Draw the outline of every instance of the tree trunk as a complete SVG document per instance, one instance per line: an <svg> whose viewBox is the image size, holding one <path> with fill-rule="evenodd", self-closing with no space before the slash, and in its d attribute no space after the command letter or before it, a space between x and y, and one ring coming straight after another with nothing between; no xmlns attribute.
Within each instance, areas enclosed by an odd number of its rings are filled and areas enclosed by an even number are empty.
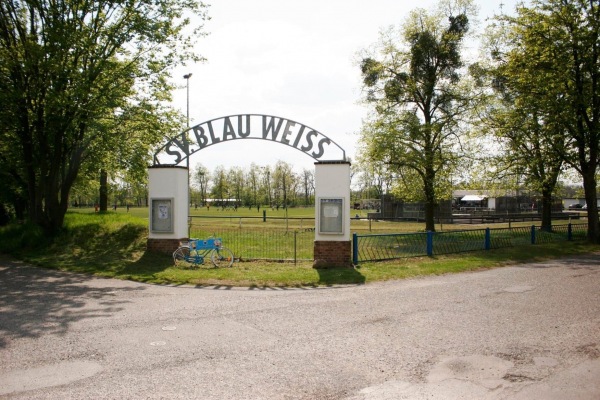
<svg viewBox="0 0 600 400"><path fill-rule="evenodd" d="M99 204L99 212L106 212L108 209L108 178L107 171L101 168L100 174L100 178L99 199L100 197Z"/></svg>
<svg viewBox="0 0 600 400"><path fill-rule="evenodd" d="M435 160L434 152L431 145L428 144L424 150L424 168L423 183L425 199L425 215L426 231L435 232L435 222L434 217L436 204L435 185L436 172L434 168ZM431 142L431 125L427 122L425 128L429 133L427 135L427 143ZM426 121L431 119L426 117Z"/></svg>
<svg viewBox="0 0 600 400"><path fill-rule="evenodd" d="M541 220L541 231L552 232L552 190L542 189Z"/></svg>
<svg viewBox="0 0 600 400"><path fill-rule="evenodd" d="M13 204L15 211L15 216L18 221L23 221L25 218L25 216L27 208L27 200L19 196L19 197L15 198Z"/></svg>
<svg viewBox="0 0 600 400"><path fill-rule="evenodd" d="M435 212L435 203L428 200L425 204L425 215L426 231L430 231L434 232L435 230L435 222L434 218Z"/></svg>
<svg viewBox="0 0 600 400"><path fill-rule="evenodd" d="M436 203L434 183L434 175L432 171L425 179L424 185L425 193L425 217L426 231L435 231L435 218L434 220Z"/></svg>
<svg viewBox="0 0 600 400"><path fill-rule="evenodd" d="M600 226L597 201L596 184L595 169L591 169L583 174L583 183L587 208L588 218L588 240L592 243L600 244Z"/></svg>

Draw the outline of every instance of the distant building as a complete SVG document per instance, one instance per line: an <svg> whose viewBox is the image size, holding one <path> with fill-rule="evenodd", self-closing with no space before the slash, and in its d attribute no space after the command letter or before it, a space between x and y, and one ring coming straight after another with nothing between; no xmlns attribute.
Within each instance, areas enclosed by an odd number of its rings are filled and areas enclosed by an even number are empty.
<svg viewBox="0 0 600 400"><path fill-rule="evenodd" d="M509 191L496 190L492 191L474 190L455 190L451 200L439 201L435 211L435 218L442 221L451 220L455 214L490 213L522 213L541 212L541 198L528 195L510 195ZM424 220L425 211L423 202L406 202L391 195L383 195L381 201L381 212L368 214L373 218L417 220ZM552 208L553 212L561 212L563 208L563 203L561 199L556 198L553 202Z"/></svg>

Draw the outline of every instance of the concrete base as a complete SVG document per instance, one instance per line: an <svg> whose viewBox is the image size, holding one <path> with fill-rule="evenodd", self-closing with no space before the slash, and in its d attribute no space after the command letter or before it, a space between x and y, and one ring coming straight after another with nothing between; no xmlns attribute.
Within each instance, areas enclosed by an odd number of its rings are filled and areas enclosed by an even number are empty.
<svg viewBox="0 0 600 400"><path fill-rule="evenodd" d="M353 268L351 260L351 241L314 241L314 257L313 268L317 269L336 268Z"/></svg>

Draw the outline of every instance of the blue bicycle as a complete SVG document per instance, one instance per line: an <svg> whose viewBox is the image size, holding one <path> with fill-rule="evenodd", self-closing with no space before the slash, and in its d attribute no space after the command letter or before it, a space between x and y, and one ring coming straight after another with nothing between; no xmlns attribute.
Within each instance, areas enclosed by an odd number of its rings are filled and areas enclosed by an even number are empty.
<svg viewBox="0 0 600 400"><path fill-rule="evenodd" d="M204 263L205 259L209 258L215 267L231 267L234 261L234 255L232 251L222 245L222 240L219 238L210 238L205 240L197 239L191 239L185 244L179 247L173 254L174 263L178 266L197 266Z"/></svg>

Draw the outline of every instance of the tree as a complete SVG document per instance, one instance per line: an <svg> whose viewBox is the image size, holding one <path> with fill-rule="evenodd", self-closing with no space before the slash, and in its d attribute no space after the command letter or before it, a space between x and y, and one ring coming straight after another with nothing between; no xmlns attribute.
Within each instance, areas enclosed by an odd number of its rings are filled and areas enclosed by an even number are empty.
<svg viewBox="0 0 600 400"><path fill-rule="evenodd" d="M214 204L218 207L219 205L225 208L226 204L226 200L229 199L229 194L230 186L227 180L227 174L224 167L221 165L216 167L213 173L213 185L211 191L212 197L220 202L220 204Z"/></svg>
<svg viewBox="0 0 600 400"><path fill-rule="evenodd" d="M509 111L505 116L508 120L501 118L497 120L500 124L498 133L505 142L505 150L504 159L508 166L512 169L525 176L525 182L530 189L540 193L542 197L541 206L541 230L552 231L552 212L553 198L558 184L558 180L563 166L563 160L557 150L564 146L564 136L562 130L555 130L553 126L546 124L535 110L529 111L526 106L521 108L517 106Z"/></svg>
<svg viewBox="0 0 600 400"><path fill-rule="evenodd" d="M440 174L447 173L456 161L459 146L460 116L469 106L469 98L461 85L461 70L463 63L461 58L460 47L469 29L470 1L453 4L446 13L440 12L429 14L423 10L413 11L403 26L403 36L397 40L405 46L399 47L393 29L382 37L378 55L363 57L361 67L367 104L374 106L373 118L363 126L362 139L369 159L373 162L384 162L397 176L401 173L411 178L411 185L417 178L425 207L426 230L435 231L434 213L438 197L437 190L441 182L447 182L446 178L440 180Z"/></svg>
<svg viewBox="0 0 600 400"><path fill-rule="evenodd" d="M163 96L152 99L147 99L142 96L137 97L119 107L118 112L108 118L103 118L96 128L106 133L101 141L97 141L91 145L89 150L90 154L83 167L91 178L96 178L100 167L100 211L106 211L107 200L105 196L109 175L115 180L126 180L132 183L147 182L147 168L149 161L149 157L156 145L166 137L172 137L183 130L184 126L183 116L179 113L162 104Z"/></svg>
<svg viewBox="0 0 600 400"><path fill-rule="evenodd" d="M272 177L273 181L274 198L277 206L282 205L286 211L292 197L295 192L296 181L296 177L292 170L292 165L281 160L276 163Z"/></svg>
<svg viewBox="0 0 600 400"><path fill-rule="evenodd" d="M520 79L521 63L530 61L522 58L518 61L507 56L511 51L513 37L507 30L507 25L501 22L500 24L492 24L487 31L485 45L489 59L480 64L472 65L470 70L479 86L488 86L491 90L484 110L480 130L483 135L491 135L500 147L500 152L496 156L487 154L488 164L493 166L495 178L516 178L517 185L513 185L518 192L520 183L526 184L529 189L541 194L542 198L541 205L542 229L548 231L552 230L552 213L553 199L564 163L562 156L567 141L565 127L555 122L554 114L561 112L547 107L546 103L539 101L539 93L552 91L558 96L554 86L545 84L550 77L541 72L529 79Z"/></svg>
<svg viewBox="0 0 600 400"><path fill-rule="evenodd" d="M207 168L202 165L203 164L198 164L194 173L194 180L198 185L200 189L200 197L201 205L204 206L206 202L207 194L208 184L210 180L210 174Z"/></svg>
<svg viewBox="0 0 600 400"><path fill-rule="evenodd" d="M244 173L241 167L233 167L229 170L227 178L229 185L231 189L231 194L235 200L236 204L240 202L243 198L243 194L246 183Z"/></svg>
<svg viewBox="0 0 600 400"><path fill-rule="evenodd" d="M84 164L116 131L106 129L106 121L118 120L130 106L142 105L144 99L165 99L171 88L167 79L171 69L179 63L200 58L192 53L193 40L202 27L186 32L190 20L183 15L189 12L202 22L205 17L203 4L185 0L80 1L60 0L56 1L8 0L0 3L0 99L3 105L0 115L0 139L8 146L0 148L0 167L10 167L16 185L25 185L29 219L42 227L49 236L61 229L69 200L70 190Z"/></svg>
<svg viewBox="0 0 600 400"><path fill-rule="evenodd" d="M381 199L382 196L388 192L393 179L392 175L384 162L378 161L374 162L359 156L358 162L356 163L358 170L357 184L361 193L361 198L366 199Z"/></svg>
<svg viewBox="0 0 600 400"><path fill-rule="evenodd" d="M314 171L307 169L303 169L301 178L302 182L301 181L303 195L304 199L304 205L308 206L312 203L311 199L314 194L315 188L314 175Z"/></svg>
<svg viewBox="0 0 600 400"><path fill-rule="evenodd" d="M271 179L272 172L270 166L263 166L262 169L262 182L261 191L264 197L264 203L268 206L272 206L273 204L272 184Z"/></svg>
<svg viewBox="0 0 600 400"><path fill-rule="evenodd" d="M504 75L507 81L502 84L521 92L528 86L531 93L523 99L535 103L537 109L542 111L544 126L551 127L546 133L547 140L568 166L577 170L582 178L588 210L588 239L600 244L600 226L597 203L596 180L600 159L600 8L599 2L580 0L534 0L531 7L519 7L514 18L505 17L511 36L511 47L505 56ZM564 135L565 140L556 140L555 135Z"/></svg>
<svg viewBox="0 0 600 400"><path fill-rule="evenodd" d="M253 205L258 208L260 206L260 202L258 196L260 184L260 167L253 163L252 163L249 170L248 175L248 189L250 192L250 197Z"/></svg>

